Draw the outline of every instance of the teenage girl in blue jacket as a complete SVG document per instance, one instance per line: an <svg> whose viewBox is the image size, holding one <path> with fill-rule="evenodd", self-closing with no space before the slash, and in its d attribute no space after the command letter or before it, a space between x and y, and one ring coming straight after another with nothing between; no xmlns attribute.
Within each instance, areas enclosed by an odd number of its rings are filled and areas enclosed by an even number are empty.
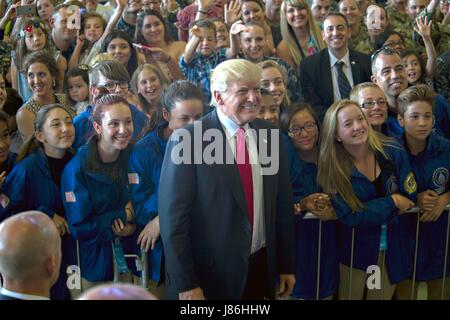
<svg viewBox="0 0 450 320"><path fill-rule="evenodd" d="M182 80L174 82L164 90L161 98L162 110L157 110L152 117L150 129L146 135L137 143L130 156L128 175L132 202L135 212L135 219L137 226L137 244L148 253L149 265L150 290L160 298L164 298L163 287L157 288L161 280L163 250L160 235L159 219L157 211L158 206L157 199L160 172L167 142L172 132L177 129L193 122L201 117L203 111L201 90L190 82Z"/></svg>
<svg viewBox="0 0 450 320"><path fill-rule="evenodd" d="M367 299L391 299L396 284L406 278L411 268L409 252L410 243L406 240L401 227L398 222L398 216L415 205L407 196L415 197L416 183L413 174L409 168L406 153L384 136L377 133L372 129L357 103L349 100L342 100L333 104L327 111L323 123L318 168L318 183L326 193L332 194L333 207L340 222L338 234L340 269L340 279L339 298L344 299L363 299L365 293ZM368 266L379 266L383 274L382 291L373 289L365 291ZM354 240L353 262L351 253L353 234ZM352 274L351 289L349 278Z"/></svg>
<svg viewBox="0 0 450 320"><path fill-rule="evenodd" d="M113 280L113 260L112 241L121 238L120 245L126 254L129 250L126 239L134 232L135 227L133 223L134 213L130 200L129 191L127 185L127 165L130 149L130 141L133 134L133 124L131 112L127 101L118 95L112 94L107 94L97 101L92 114L94 130L96 134L85 146L81 147L77 154L67 166L63 174L61 188L63 203L66 210L69 229L79 243L80 264L83 291L99 282L109 281Z"/></svg>
<svg viewBox="0 0 450 320"><path fill-rule="evenodd" d="M68 233L68 227L65 216L65 211L60 196L61 175L65 166L73 156L70 149L74 139L75 132L71 117L64 108L56 104L42 107L36 115L35 124L35 134L26 142L17 158L17 164L7 177L3 190L8 199L8 204L4 210L6 216L29 210L38 210L47 214L54 222L62 238L62 246L63 260L61 264L60 276L58 281L53 287L51 293L53 299L68 299L68 293L66 285L66 270L68 265L73 264L74 242Z"/></svg>
<svg viewBox="0 0 450 320"><path fill-rule="evenodd" d="M283 118L282 125L283 131L287 132L296 150L295 157L290 157L290 176L293 189L294 207L296 215L296 240L297 254L296 258L297 264L296 283L291 296L302 299L330 299L337 292L339 280L339 267L336 229L337 225L337 220L328 195L323 193L316 181L318 156L319 156L319 121L311 107L305 104L301 104L294 107L287 117ZM320 264L320 279L316 278L319 263L318 254L319 224L321 229ZM315 217L311 217L307 212L313 213ZM319 285L319 295L317 295L317 285Z"/></svg>

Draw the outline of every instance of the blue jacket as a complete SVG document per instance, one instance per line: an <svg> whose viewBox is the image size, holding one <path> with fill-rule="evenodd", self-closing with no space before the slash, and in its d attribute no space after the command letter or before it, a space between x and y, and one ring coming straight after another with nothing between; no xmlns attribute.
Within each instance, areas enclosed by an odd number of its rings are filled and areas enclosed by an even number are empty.
<svg viewBox="0 0 450 320"><path fill-rule="evenodd" d="M159 126L154 130L148 133L138 142L130 155L128 174L128 179L137 227L136 235L138 235L147 224L157 216L158 206L157 198L160 174L162 163L167 142L168 141L162 138L162 130L167 126L167 122L164 126ZM159 238L153 250L149 250L148 255L149 274L151 279L155 281L160 281L160 276L163 250L162 245L161 238Z"/></svg>
<svg viewBox="0 0 450 320"><path fill-rule="evenodd" d="M51 173L45 153L42 149L38 149L19 162L7 176L3 190L10 200L8 206L5 208L0 207L3 211L4 217L28 210L38 210L44 212L52 219L55 213L66 218L65 211L61 200L59 188L52 178ZM57 282L52 288L51 295L52 299L68 299L68 292L66 284L66 266L75 264L75 242L71 235L67 234L62 239L62 258L60 271L60 275Z"/></svg>
<svg viewBox="0 0 450 320"><path fill-rule="evenodd" d="M75 139L73 144L73 148L77 150L83 145L87 142L92 135L94 130L93 128L92 117L93 107L89 105L86 110L74 118L73 122L75 129ZM147 125L148 121L148 117L142 112L138 110L135 106L130 104L130 106L133 122L134 128L133 139L137 140Z"/></svg>
<svg viewBox="0 0 450 320"><path fill-rule="evenodd" d="M43 150L39 149L20 161L7 176L3 188L3 192L9 197L9 203L6 208L0 207L0 221L11 215L28 210L38 210L44 212L52 219L55 213L59 215L65 217L64 209L61 201L59 188L52 179L47 159Z"/></svg>
<svg viewBox="0 0 450 320"><path fill-rule="evenodd" d="M409 158L417 180L418 188L418 193L428 190L432 190L440 195L448 191L450 187L449 172L450 174L450 141L435 133L431 133L428 139L427 146L425 150L416 156L409 154ZM430 222L420 223L419 230L419 241L416 279L420 281L427 281L441 278L443 274L446 229L448 218L448 213L444 212L436 222ZM407 226L411 238L415 241L417 215L405 215L402 219ZM447 277L450 273L450 254L447 260ZM403 141L406 147L406 142L403 136Z"/></svg>
<svg viewBox="0 0 450 320"><path fill-rule="evenodd" d="M404 131L403 127L401 127L397 119L397 116L390 113L389 112L386 121L382 126L382 133L387 136L390 137L397 137L402 135Z"/></svg>
<svg viewBox="0 0 450 320"><path fill-rule="evenodd" d="M0 167L0 171L6 171L6 174L9 174L13 168L15 164L15 161L17 157L17 154L13 152L9 152L6 161L1 164Z"/></svg>
<svg viewBox="0 0 450 320"><path fill-rule="evenodd" d="M316 299L318 250L319 219L304 219L304 214L296 216L296 283L291 295L303 299ZM339 266L337 240L337 221L322 222L320 274L320 283L319 298L322 299L334 295L338 288L339 282ZM303 161L296 152L294 158L290 157L290 175L293 192L294 203L297 203L307 196L314 193L323 192L316 182L317 170L317 165ZM290 154L289 146L287 152L287 154Z"/></svg>
<svg viewBox="0 0 450 320"><path fill-rule="evenodd" d="M126 221L125 205L129 200L129 191L126 184L118 187L106 174L87 171L87 159L90 148L96 148L96 140L91 140L91 142L81 147L76 155L67 165L62 176L61 187L63 202L67 215L70 232L79 242L82 277L92 282L113 280L112 249L111 241L117 237L112 230L113 220L120 219Z"/></svg>
<svg viewBox="0 0 450 320"><path fill-rule="evenodd" d="M439 134L448 139L450 139L450 102L442 95L438 94L435 98L434 115L435 119L435 123L434 127Z"/></svg>
<svg viewBox="0 0 450 320"><path fill-rule="evenodd" d="M416 183L405 151L399 144L398 147L384 147L389 159L384 158L381 154L376 156L381 169L381 178L383 189L381 194L377 193L376 187L362 174L353 168L350 178L352 186L356 196L364 205L365 209L354 212L346 203L339 193L332 200L337 215L342 224L340 224L338 230L340 262L350 267L351 244L352 228L355 227L355 242L353 268L366 271L368 266L376 265L381 247L382 234L386 234L386 266L391 283L397 283L407 278L412 267L411 249L413 245L407 235L406 229L399 223L398 211L391 197L392 193L400 192L416 201ZM382 225L386 225L386 233L381 233Z"/></svg>

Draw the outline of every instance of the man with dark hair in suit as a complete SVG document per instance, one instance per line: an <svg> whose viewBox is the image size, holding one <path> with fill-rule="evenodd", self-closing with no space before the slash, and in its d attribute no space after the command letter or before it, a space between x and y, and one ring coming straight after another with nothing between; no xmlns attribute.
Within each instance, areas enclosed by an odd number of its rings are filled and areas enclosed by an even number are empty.
<svg viewBox="0 0 450 320"><path fill-rule="evenodd" d="M295 282L294 221L291 193L286 159L278 130L271 124L263 120L256 119L261 101L260 83L262 71L257 65L243 59L232 59L221 63L214 70L211 77L211 87L212 99L215 109L193 125L176 130L168 143L162 167L158 197L161 232L166 261L166 294L169 298L190 299L260 299L275 297L275 279L280 275L279 295L285 297L289 295ZM180 160L180 147L184 149ZM268 149L271 155L266 158Z"/></svg>
<svg viewBox="0 0 450 320"><path fill-rule="evenodd" d="M364 54L348 49L350 32L346 18L341 13L331 12L324 17L322 35L328 47L315 55L302 59L300 66L300 81L304 97L307 102L312 105L321 120L329 106L334 102L348 97L352 87L357 84L370 81L371 72L370 61L370 57Z"/></svg>
<svg viewBox="0 0 450 320"><path fill-rule="evenodd" d="M59 274L61 259L61 242L58 230L52 220L44 213L37 211L28 211L13 216L3 221L0 225L0 274L2 275L4 283L0 293L0 300L48 300L50 296L50 289L58 278Z"/></svg>

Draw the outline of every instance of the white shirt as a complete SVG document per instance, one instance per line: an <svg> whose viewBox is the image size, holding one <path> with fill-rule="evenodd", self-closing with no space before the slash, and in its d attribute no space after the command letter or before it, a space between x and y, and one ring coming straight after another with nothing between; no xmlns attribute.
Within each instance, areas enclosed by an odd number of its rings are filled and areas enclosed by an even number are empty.
<svg viewBox="0 0 450 320"><path fill-rule="evenodd" d="M257 139L256 132L250 128L248 124L242 127L244 128L252 171L253 191L254 217L251 250L251 255L265 246L265 229L264 212L263 189L263 181L259 159L257 145ZM240 126L228 117L218 107L216 108L219 120L225 132L226 138L233 153L235 160L236 158L236 143L237 139L236 134Z"/></svg>
<svg viewBox="0 0 450 320"><path fill-rule="evenodd" d="M10 291L4 288L2 288L0 292L2 294L6 296L22 300L50 300L49 298L40 296L26 294Z"/></svg>
<svg viewBox="0 0 450 320"><path fill-rule="evenodd" d="M343 58L339 60L334 56L330 50L328 50L329 55L330 59L330 66L332 78L334 102L341 100L341 95L339 90L338 81L338 71L336 63L341 62L341 60L344 64L343 68L342 66L343 71L347 78L352 89L354 85L351 69L351 63L349 57L349 51L347 48L347 52Z"/></svg>

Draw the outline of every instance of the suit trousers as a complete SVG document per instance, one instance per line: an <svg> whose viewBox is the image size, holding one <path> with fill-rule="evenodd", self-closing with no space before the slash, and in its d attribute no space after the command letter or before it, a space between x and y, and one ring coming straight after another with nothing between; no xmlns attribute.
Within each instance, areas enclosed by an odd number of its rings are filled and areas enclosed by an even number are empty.
<svg viewBox="0 0 450 320"><path fill-rule="evenodd" d="M262 248L250 256L248 272L246 284L243 295L242 300L262 300L267 297L271 296L268 291L268 273L267 256L266 249Z"/></svg>

